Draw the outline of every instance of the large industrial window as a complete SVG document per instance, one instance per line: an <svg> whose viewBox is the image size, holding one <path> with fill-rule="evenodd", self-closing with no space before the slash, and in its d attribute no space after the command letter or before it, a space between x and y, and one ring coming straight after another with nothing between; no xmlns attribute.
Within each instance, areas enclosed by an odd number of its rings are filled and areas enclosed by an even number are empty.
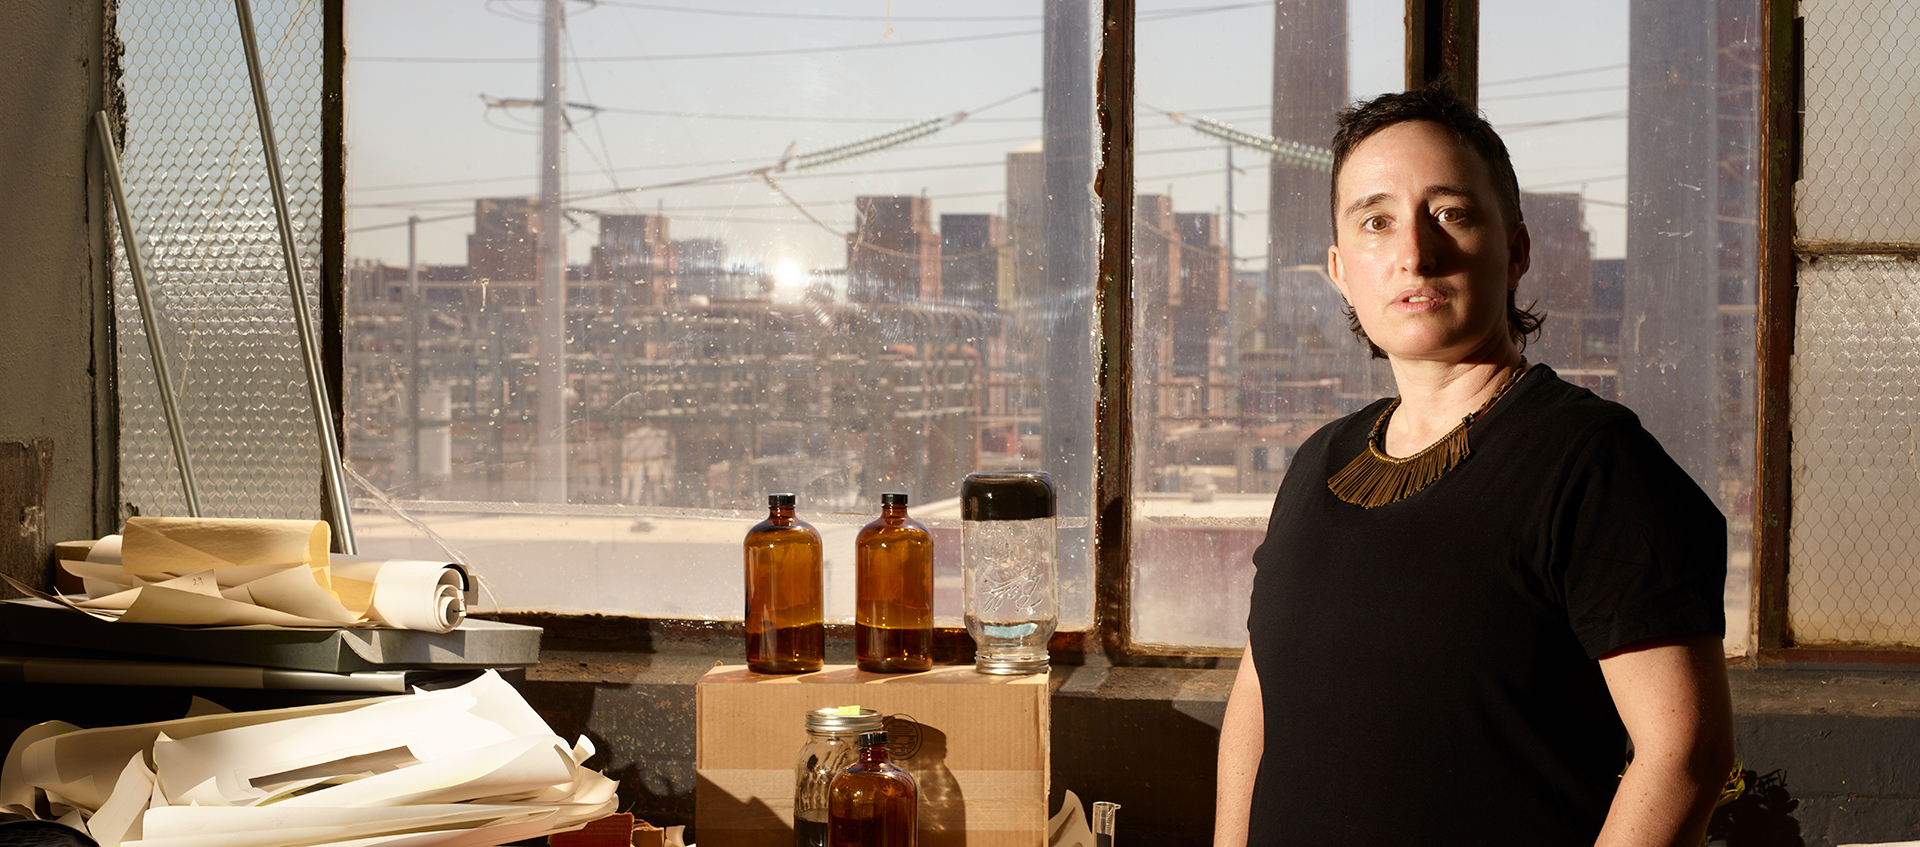
<svg viewBox="0 0 1920 847"><path fill-rule="evenodd" d="M851 538L884 490L903 490L940 539L938 616L958 623L956 484L972 469L1043 468L1060 483L1066 628L1094 626L1097 591L1119 584L1129 643L1228 653L1243 640L1248 559L1294 447L1317 426L1393 389L1390 377L1347 333L1325 269L1327 142L1333 108L1404 84L1404 2L1141 2L1131 25L1136 52L1130 159L1132 244L1131 346L1099 345L1099 167L1100 3L486 2L256 2L297 197L318 206L322 16L345 20L344 442L361 551L469 560L509 609L708 619L739 615L739 539L772 491L793 491L826 538L831 619L850 617ZM1743 644L1752 508L1759 2L1614 3L1568 13L1491 0L1481 5L1476 96L1513 147L1537 254L1523 290L1550 318L1530 357L1635 408L1730 517L1729 645ZM180 280L172 347L189 359L181 393L206 412L195 438L232 483L214 508L236 515L318 514L300 397L257 394L294 355L230 316L195 324L190 309L244 301L281 326L268 212L227 223L188 220L257 188L241 119L220 119L221 90L166 70L221 65L209 33L231 10L211 0L125 0L127 159L161 179L202 172L173 194L135 197ZM150 513L179 512L134 333L122 332L126 498ZM1097 486L1122 468L1128 568L1116 582L1096 564ZM1095 456L1101 369L1125 381L1132 429Z"/></svg>
<svg viewBox="0 0 1920 847"><path fill-rule="evenodd" d="M1065 628L1091 624L1090 504L1093 475L1094 104L1095 4L463 2L348 2L347 458L365 486L355 503L363 549L422 556L446 546L477 565L509 608L718 619L740 615L740 538L774 491L791 491L825 538L829 620L850 620L853 536L888 490L908 492L911 511L939 535L936 610L945 625L959 624L957 484L972 470L1048 470L1060 489Z"/></svg>

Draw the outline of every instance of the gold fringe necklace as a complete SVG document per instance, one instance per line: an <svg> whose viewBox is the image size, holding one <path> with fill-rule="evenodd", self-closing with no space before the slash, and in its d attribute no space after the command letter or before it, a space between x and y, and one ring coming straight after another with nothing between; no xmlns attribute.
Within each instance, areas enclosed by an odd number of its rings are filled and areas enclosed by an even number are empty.
<svg viewBox="0 0 1920 847"><path fill-rule="evenodd" d="M1402 402L1397 396L1383 411L1369 433L1364 450L1328 481L1329 490L1342 501L1369 509L1393 503L1420 491L1447 473L1471 453L1468 438L1469 428L1508 391L1529 368L1524 356L1518 366L1502 383L1485 403L1439 440L1414 455L1402 458L1392 457L1383 450L1384 435L1389 419Z"/></svg>

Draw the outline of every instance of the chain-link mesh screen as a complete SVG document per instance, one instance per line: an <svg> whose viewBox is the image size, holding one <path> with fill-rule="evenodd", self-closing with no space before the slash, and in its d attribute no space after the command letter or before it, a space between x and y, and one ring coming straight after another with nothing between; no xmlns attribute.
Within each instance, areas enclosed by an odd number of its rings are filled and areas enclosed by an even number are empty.
<svg viewBox="0 0 1920 847"><path fill-rule="evenodd" d="M1920 513L1920 314L1910 305L1920 298L1920 264L1892 258L1824 258L1800 265L1795 364L1792 377L1793 485L1789 603L1791 628L1797 643L1852 642L1920 644L1920 527L1913 518Z"/></svg>
<svg viewBox="0 0 1920 847"><path fill-rule="evenodd" d="M228 0L121 0L115 34L126 46L119 83L127 96L122 161L128 201L147 262L147 274L204 514L231 517L319 518L322 469L235 4ZM310 306L317 316L322 6L299 0L254 0L253 13ZM114 248L121 424L122 497L146 514L186 514L163 410L122 242L116 232Z"/></svg>
<svg viewBox="0 0 1920 847"><path fill-rule="evenodd" d="M1804 239L1879 242L1920 242L1920 144L1915 143L1915 125L1920 122L1920 75L1913 74L1913 45L1920 40L1920 17L1906 0L1806 0L1801 4L1805 29L1803 100L1805 108L1802 177L1796 189L1797 234Z"/></svg>

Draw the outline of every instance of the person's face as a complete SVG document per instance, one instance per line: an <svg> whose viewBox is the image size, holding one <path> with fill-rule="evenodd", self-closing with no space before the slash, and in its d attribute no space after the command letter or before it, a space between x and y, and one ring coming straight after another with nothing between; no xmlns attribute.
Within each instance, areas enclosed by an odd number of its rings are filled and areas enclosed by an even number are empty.
<svg viewBox="0 0 1920 847"><path fill-rule="evenodd" d="M1507 292L1514 290L1528 266L1529 243L1524 224L1505 221L1489 169L1479 156L1440 125L1422 121L1394 124L1368 137L1353 148L1336 180L1335 241L1328 255L1329 275L1353 309L1369 338L1393 359L1456 362L1505 358L1513 344L1506 322Z"/></svg>

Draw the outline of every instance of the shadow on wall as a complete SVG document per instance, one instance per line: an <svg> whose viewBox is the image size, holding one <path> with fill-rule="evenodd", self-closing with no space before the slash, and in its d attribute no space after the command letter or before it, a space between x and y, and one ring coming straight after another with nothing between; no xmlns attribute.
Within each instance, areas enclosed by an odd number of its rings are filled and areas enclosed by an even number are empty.
<svg viewBox="0 0 1920 847"><path fill-rule="evenodd" d="M1783 774L1780 770L1758 776L1754 771L1741 771L1745 788L1741 794L1716 810L1708 828L1709 844L1727 847L1806 847L1800 832L1800 824L1791 814L1800 804L1789 793Z"/></svg>

